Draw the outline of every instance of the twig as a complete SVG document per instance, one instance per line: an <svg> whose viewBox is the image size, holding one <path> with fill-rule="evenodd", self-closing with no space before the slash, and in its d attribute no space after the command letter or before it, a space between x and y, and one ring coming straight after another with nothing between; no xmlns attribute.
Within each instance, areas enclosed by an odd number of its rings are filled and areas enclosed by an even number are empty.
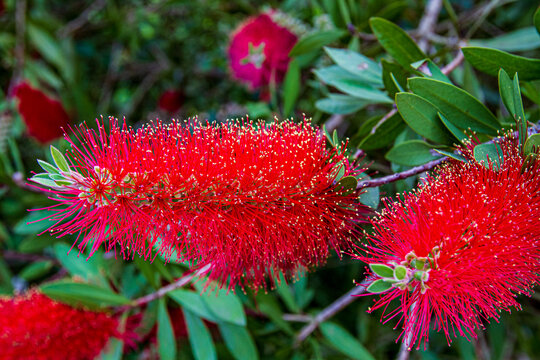
<svg viewBox="0 0 540 360"><path fill-rule="evenodd" d="M404 340L401 344L400 349L396 358L396 360L408 360L410 355L410 348L409 344L411 340L412 336L412 333L408 333L410 334L407 334L407 339Z"/></svg>
<svg viewBox="0 0 540 360"><path fill-rule="evenodd" d="M283 314L283 320L291 322L301 322L308 323L312 321L313 320L313 316L301 314Z"/></svg>
<svg viewBox="0 0 540 360"><path fill-rule="evenodd" d="M414 167L408 170L390 175L384 177L361 181L358 183L357 188L360 189L364 188L377 187L389 183L404 179L424 172L430 170L443 162L449 158L446 157L441 157L419 166Z"/></svg>
<svg viewBox="0 0 540 360"><path fill-rule="evenodd" d="M60 264L57 260L51 257L45 255L33 254L21 253L10 250L6 250L2 252L2 258L8 261L17 262L27 262L46 261L50 261L56 264Z"/></svg>
<svg viewBox="0 0 540 360"><path fill-rule="evenodd" d="M298 334L295 339L295 346L297 346L302 342L322 323L328 319L332 317L351 303L355 301L357 297L354 295L359 295L365 292L366 286L368 282L365 280L343 295L315 316L306 326L302 328Z"/></svg>
<svg viewBox="0 0 540 360"><path fill-rule="evenodd" d="M188 284L191 280L204 274L208 272L211 268L211 264L208 264L203 267L195 272L185 275L176 281L157 290L157 291L136 299L126 307L133 307L140 306L162 297L168 293L172 291L180 288Z"/></svg>
<svg viewBox="0 0 540 360"><path fill-rule="evenodd" d="M111 99L113 83L117 80L118 75L118 71L120 66L123 48L121 44L115 41L112 45L110 53L110 60L108 68L103 85L100 98L98 102L98 114L102 114L108 107Z"/></svg>
<svg viewBox="0 0 540 360"><path fill-rule="evenodd" d="M422 18L418 27L418 33L421 37L418 42L418 45L421 50L425 52L428 47L430 34L433 34L437 19L442 8L442 0L430 0L426 6L424 15Z"/></svg>
<svg viewBox="0 0 540 360"><path fill-rule="evenodd" d="M464 60L464 55L462 51L461 52L461 47L465 45L465 42L461 41L458 44L460 48L458 53L456 57L449 63L441 69L441 72L446 75L450 74L450 73L458 67Z"/></svg>
<svg viewBox="0 0 540 360"><path fill-rule="evenodd" d="M396 109L395 107L380 119L377 123L372 129L370 133L373 134L374 134L379 127L390 118L396 114L397 112L397 107Z"/></svg>
<svg viewBox="0 0 540 360"><path fill-rule="evenodd" d="M344 115L338 114L334 114L325 122L325 126L328 132L331 133L335 130L339 128L343 123L345 118Z"/></svg>
<svg viewBox="0 0 540 360"><path fill-rule="evenodd" d="M58 32L58 36L62 38L70 36L71 34L75 32L86 24L91 19L92 15L101 10L106 4L106 0L96 0L87 8L76 18L68 23L61 29Z"/></svg>

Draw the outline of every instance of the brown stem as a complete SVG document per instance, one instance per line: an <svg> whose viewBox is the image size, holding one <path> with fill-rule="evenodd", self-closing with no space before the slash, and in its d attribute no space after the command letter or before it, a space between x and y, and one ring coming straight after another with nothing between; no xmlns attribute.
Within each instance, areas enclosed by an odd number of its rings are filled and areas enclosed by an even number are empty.
<svg viewBox="0 0 540 360"><path fill-rule="evenodd" d="M355 295L359 295L365 292L367 282L365 279L363 282L356 286L345 294L336 300L331 304L316 315L307 325L302 328L298 334L295 339L295 346L298 346L302 342L322 323L332 317L357 299Z"/></svg>
<svg viewBox="0 0 540 360"><path fill-rule="evenodd" d="M58 31L58 36L62 38L70 36L72 34L89 22L92 16L96 13L100 11L106 4L106 0L96 0L87 8L83 11L81 13L78 17L66 24L63 28Z"/></svg>
<svg viewBox="0 0 540 360"><path fill-rule="evenodd" d="M430 0L426 6L424 14L420 22L418 29L418 33L421 37L418 42L418 45L421 50L425 52L427 50L429 42L429 37L434 31L437 19L442 8L442 0Z"/></svg>

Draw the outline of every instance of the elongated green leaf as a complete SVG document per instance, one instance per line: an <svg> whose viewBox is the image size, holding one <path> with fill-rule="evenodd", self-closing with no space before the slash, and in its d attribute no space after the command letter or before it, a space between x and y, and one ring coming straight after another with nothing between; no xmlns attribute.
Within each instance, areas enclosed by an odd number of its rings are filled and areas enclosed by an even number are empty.
<svg viewBox="0 0 540 360"><path fill-rule="evenodd" d="M529 154L534 152L538 152L540 148L540 134L532 134L526 141L524 147L524 152L525 154Z"/></svg>
<svg viewBox="0 0 540 360"><path fill-rule="evenodd" d="M64 243L59 243L54 246L55 257L71 275L80 277L85 280L96 284L106 288L109 286L107 281L100 271L99 266L99 260L97 256L87 258L83 255L81 256L76 248L70 252L71 246Z"/></svg>
<svg viewBox="0 0 540 360"><path fill-rule="evenodd" d="M421 165L437 158L438 157L431 152L432 146L421 140L407 140L393 147L385 156L387 160L401 165L414 166Z"/></svg>
<svg viewBox="0 0 540 360"><path fill-rule="evenodd" d="M58 168L63 171L68 172L70 171L68 163L65 157L64 156L58 149L51 145L50 148L51 154L54 161Z"/></svg>
<svg viewBox="0 0 540 360"><path fill-rule="evenodd" d="M382 264L369 264L370 269L376 274L381 277L392 278L394 275L394 270L390 267L386 265Z"/></svg>
<svg viewBox="0 0 540 360"><path fill-rule="evenodd" d="M216 350L209 331L202 320L194 313L184 308L183 311L187 329L189 335L189 339L194 357L197 360L208 360L217 359Z"/></svg>
<svg viewBox="0 0 540 360"><path fill-rule="evenodd" d="M512 52L519 51L524 51L536 49L540 47L540 38L534 26L519 29L493 38L485 39L474 39L469 41L469 45L477 47L485 47L497 49L499 50Z"/></svg>
<svg viewBox="0 0 540 360"><path fill-rule="evenodd" d="M355 76L357 80L361 83L378 87L382 87L382 70L378 64L362 54L346 49L336 49L325 47L326 52L338 66L349 72Z"/></svg>
<svg viewBox="0 0 540 360"><path fill-rule="evenodd" d="M346 70L337 65L332 65L330 66L321 68L313 70L313 73L324 83L332 86L336 81L347 80L354 81L358 81L358 77Z"/></svg>
<svg viewBox="0 0 540 360"><path fill-rule="evenodd" d="M47 211L43 210L41 211L33 211L19 221L15 226L13 230L16 234L21 235L34 235L39 233L43 231L48 228L52 224L46 218L51 214Z"/></svg>
<svg viewBox="0 0 540 360"><path fill-rule="evenodd" d="M448 157L459 161L465 162L469 161L463 155L452 152L439 149L434 149L436 152Z"/></svg>
<svg viewBox="0 0 540 360"><path fill-rule="evenodd" d="M410 66L417 70L425 77L430 78L451 84L453 83L450 80L440 69L435 63L429 59L424 59L414 63Z"/></svg>
<svg viewBox="0 0 540 360"><path fill-rule="evenodd" d="M358 145L359 148L365 150L372 150L382 148L387 146L391 144L394 140L404 129L406 125L399 113L396 114L385 120L385 122L376 128L375 132L371 135L371 125L369 128L369 132ZM376 120L380 121L380 117ZM359 130L363 130L363 126L362 128Z"/></svg>
<svg viewBox="0 0 540 360"><path fill-rule="evenodd" d="M292 336L295 334L291 326L283 318L283 313L277 300L273 295L268 294L264 294L260 292L257 295L257 306L258 310L269 317L274 324L283 330L288 334Z"/></svg>
<svg viewBox="0 0 540 360"><path fill-rule="evenodd" d="M320 325L320 329L323 335L333 346L337 350L344 354L349 358L363 360L375 360L374 356L353 336L342 327L332 322L325 322Z"/></svg>
<svg viewBox="0 0 540 360"><path fill-rule="evenodd" d="M288 56L293 57L315 51L320 49L324 46L328 45L337 40L346 34L346 31L342 30L330 30L326 31L321 31L314 33L308 35L300 39L292 49Z"/></svg>
<svg viewBox="0 0 540 360"><path fill-rule="evenodd" d="M47 162L37 159L39 160L37 160L41 168L47 172L47 173L54 174L59 174L59 170L55 167Z"/></svg>
<svg viewBox="0 0 540 360"><path fill-rule="evenodd" d="M449 121L443 114L439 112L438 114L439 118L443 124L448 130L449 132L463 144L468 138L462 130L461 130Z"/></svg>
<svg viewBox="0 0 540 360"><path fill-rule="evenodd" d="M514 89L512 81L504 69L501 68L498 75L499 91L502 100L509 113L513 115L517 112L515 110L514 97Z"/></svg>
<svg viewBox="0 0 540 360"><path fill-rule="evenodd" d="M227 347L235 359L240 360L255 360L259 358L257 349L251 336L245 327L223 322L217 324Z"/></svg>
<svg viewBox="0 0 540 360"><path fill-rule="evenodd" d="M454 124L462 129L471 129L475 131L492 135L496 135L500 125L497 118L480 102L474 97L458 87L436 80L424 78L413 78L409 80L409 87L414 93L424 98L437 107L444 116Z"/></svg>
<svg viewBox="0 0 540 360"><path fill-rule="evenodd" d="M533 18L534 24L538 34L540 35L540 6L536 11L534 15L534 20Z"/></svg>
<svg viewBox="0 0 540 360"><path fill-rule="evenodd" d="M213 322L218 322L218 318L211 312L205 303L202 296L194 291L190 291L182 289L172 291L168 293L169 298L170 297L179 304L186 309L201 317Z"/></svg>
<svg viewBox="0 0 540 360"><path fill-rule="evenodd" d="M352 96L339 94L331 94L328 98L322 99L317 101L315 105L317 109L321 110L321 111L333 114L349 114L358 111L363 108L370 103L369 101L357 98Z"/></svg>
<svg viewBox="0 0 540 360"><path fill-rule="evenodd" d="M18 275L21 278L27 281L31 281L39 278L43 276L48 273L53 266L53 262L49 260L39 261L28 265L21 270Z"/></svg>
<svg viewBox="0 0 540 360"><path fill-rule="evenodd" d="M370 19L370 25L373 32L382 46L398 63L406 68L412 63L427 58L427 56L420 50L416 44L407 34L407 33L398 26L387 20L375 17Z"/></svg>
<svg viewBox="0 0 540 360"><path fill-rule="evenodd" d="M45 284L40 287L41 291L48 296L58 301L74 305L85 305L91 307L101 307L125 305L129 303L129 299L110 290L94 285L69 281L59 281Z"/></svg>
<svg viewBox="0 0 540 360"><path fill-rule="evenodd" d="M283 106L284 116L289 116L292 112L300 91L301 78L300 69L298 62L293 59L290 63L283 84Z"/></svg>
<svg viewBox="0 0 540 360"><path fill-rule="evenodd" d="M407 74L402 66L386 60L382 58L381 62L383 71L382 75L382 79L384 84L385 89L388 93L391 98L394 98L396 93L403 91L399 88L406 89L407 85Z"/></svg>
<svg viewBox="0 0 540 360"><path fill-rule="evenodd" d="M116 338L111 338L108 344L100 354L98 358L101 360L121 360L122 358L124 342Z"/></svg>
<svg viewBox="0 0 540 360"><path fill-rule="evenodd" d="M506 52L494 49L475 47L464 47L462 50L466 60L479 70L493 76L497 76L500 68L504 68L508 72L509 76L513 76L516 72L520 74L521 80L533 80L540 79L540 60L536 59L532 59L510 54Z"/></svg>
<svg viewBox="0 0 540 360"><path fill-rule="evenodd" d="M522 101L520 88L519 84L518 73L515 73L513 81L513 95L514 113L514 117L516 121L519 135L519 145L522 150L527 138L528 134L527 129L527 121L524 110Z"/></svg>
<svg viewBox="0 0 540 360"><path fill-rule="evenodd" d="M221 321L242 326L246 326L246 318L241 301L235 293L229 292L225 289L218 289L217 291L213 292L208 291L200 295L212 314ZM199 291L203 290L203 285L200 283L196 283L195 286Z"/></svg>
<svg viewBox="0 0 540 360"><path fill-rule="evenodd" d="M161 359L176 359L177 348L176 343L175 336L172 325L170 317L168 313L165 301L163 298L159 299L157 322L157 333L158 351Z"/></svg>
<svg viewBox="0 0 540 360"><path fill-rule="evenodd" d="M490 168L492 165L495 170L498 170L504 161L502 148L499 144L493 143L487 143L475 146L473 153L476 161L482 163L486 168Z"/></svg>
<svg viewBox="0 0 540 360"><path fill-rule="evenodd" d="M56 182L47 178L40 174L33 176L30 180L36 183L45 187L55 188L57 186Z"/></svg>
<svg viewBox="0 0 540 360"><path fill-rule="evenodd" d="M386 291L392 288L392 283L383 279L380 279L373 282L367 287L366 291L370 293L381 293Z"/></svg>
<svg viewBox="0 0 540 360"><path fill-rule="evenodd" d="M455 143L455 139L442 123L438 116L439 109L428 101L417 95L409 93L398 93L396 96L396 104L403 119L412 129L420 135L428 139L437 143L451 145Z"/></svg>
<svg viewBox="0 0 540 360"><path fill-rule="evenodd" d="M356 81L344 80L340 80L334 82L333 86L339 90L347 94L362 100L368 101L372 103L391 103L393 102L385 93L381 91L364 84L360 83Z"/></svg>
<svg viewBox="0 0 540 360"><path fill-rule="evenodd" d="M373 209L377 209L379 205L380 201L380 192L379 187L369 187L371 188L366 188L362 190L361 194L359 196L359 201L363 204L372 208ZM362 174L358 181L370 180L371 178L367 175Z"/></svg>

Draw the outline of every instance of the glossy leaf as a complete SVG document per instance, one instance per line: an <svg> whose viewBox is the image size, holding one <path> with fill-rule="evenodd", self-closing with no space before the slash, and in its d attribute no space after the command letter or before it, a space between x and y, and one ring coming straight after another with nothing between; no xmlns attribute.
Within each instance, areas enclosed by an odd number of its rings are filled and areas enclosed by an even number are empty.
<svg viewBox="0 0 540 360"><path fill-rule="evenodd" d="M501 167L500 166L504 161L502 148L499 144L495 143L487 143L475 146L473 153L476 161L483 164L487 168L492 167L497 170Z"/></svg>
<svg viewBox="0 0 540 360"><path fill-rule="evenodd" d="M370 25L373 32L382 46L398 63L406 68L408 68L411 63L424 59L427 57L418 47L414 41L407 35L407 33L398 26L389 21L382 18L375 17L370 19Z"/></svg>
<svg viewBox="0 0 540 360"><path fill-rule="evenodd" d="M337 324L332 322L325 322L320 325L320 329L323 335L333 346L337 350L347 356L347 358L363 360L375 360L374 356L353 336L345 329Z"/></svg>
<svg viewBox="0 0 540 360"><path fill-rule="evenodd" d="M201 294L202 299L214 317L222 321L242 326L246 326L246 318L241 301L235 293L229 292L225 289L219 289L215 292L208 291ZM202 291L201 284L195 284L195 287Z"/></svg>
<svg viewBox="0 0 540 360"><path fill-rule="evenodd" d="M218 318L211 312L203 299L203 296L193 291L181 289L172 291L167 294L171 298L184 308L199 316L204 318L209 321L214 322L218 322Z"/></svg>
<svg viewBox="0 0 540 360"><path fill-rule="evenodd" d="M527 154L534 153L532 152L537 153L540 148L540 134L532 134L526 141L524 147L524 153Z"/></svg>
<svg viewBox="0 0 540 360"><path fill-rule="evenodd" d="M418 166L433 160L438 157L431 152L432 146L421 140L407 140L393 147L385 156L387 160L403 165L412 166Z"/></svg>
<svg viewBox="0 0 540 360"><path fill-rule="evenodd" d="M514 93L514 87L512 81L504 69L501 68L498 74L499 92L504 105L510 114L515 114Z"/></svg>
<svg viewBox="0 0 540 360"><path fill-rule="evenodd" d="M51 155L55 163L58 168L59 169L65 172L69 172L70 170L68 163L65 157L58 149L51 145L50 148Z"/></svg>
<svg viewBox="0 0 540 360"><path fill-rule="evenodd" d="M236 360L256 360L259 358L257 349L251 336L245 327L223 322L218 323L221 334L228 349Z"/></svg>
<svg viewBox="0 0 540 360"><path fill-rule="evenodd" d="M108 283L100 272L99 265L99 258L95 256L88 258L85 256L80 254L76 248L73 250L71 246L64 243L59 243L54 246L55 257L69 273L70 275L79 277L87 281L95 283L104 287L109 287Z"/></svg>
<svg viewBox="0 0 540 360"><path fill-rule="evenodd" d="M129 299L108 289L94 285L83 283L68 281L57 281L59 282L46 283L40 287L41 291L48 296L60 302L76 305L85 305L91 307L101 307L125 305L129 303Z"/></svg>
<svg viewBox="0 0 540 360"><path fill-rule="evenodd" d="M514 119L516 120L519 136L519 145L522 150L528 136L527 127L527 121L524 110L521 95L520 87L519 82L518 73L515 73L513 81L513 89Z"/></svg>
<svg viewBox="0 0 540 360"><path fill-rule="evenodd" d="M385 93L381 91L364 84L357 82L359 81L343 80L339 80L334 82L333 86L339 90L347 94L362 100L368 101L372 103L388 103L388 104L393 102Z"/></svg>
<svg viewBox="0 0 540 360"><path fill-rule="evenodd" d="M379 87L382 87L382 71L380 67L376 62L361 54L347 49L335 49L326 47L325 51L337 65L354 75L359 82L362 83Z"/></svg>
<svg viewBox="0 0 540 360"><path fill-rule="evenodd" d="M380 192L379 187L370 187L362 190L359 196L359 201L363 204L373 209L377 209L379 205L380 201ZM360 181L368 180L372 179L367 175L361 174Z"/></svg>
<svg viewBox="0 0 540 360"><path fill-rule="evenodd" d="M436 80L424 78L413 78L409 80L409 87L415 94L424 98L437 107L444 116L454 124L462 129L471 129L475 131L492 135L496 135L500 125L497 118L480 102L474 97L458 87Z"/></svg>
<svg viewBox="0 0 540 360"><path fill-rule="evenodd" d="M324 112L334 114L348 114L356 112L367 106L370 102L366 100L359 99L359 98L347 95L335 94L330 94L328 98L323 99L319 100L315 103L316 108Z"/></svg>
<svg viewBox="0 0 540 360"><path fill-rule="evenodd" d="M415 132L429 140L442 144L452 145L455 141L452 135L441 122L438 116L439 109L423 98L417 95L409 93L398 93L396 96L396 105L403 119Z"/></svg>
<svg viewBox="0 0 540 360"><path fill-rule="evenodd" d="M384 84L386 90L391 98L394 98L396 93L403 91L400 89L406 89L407 85L407 74L402 66L386 60L382 58L381 62L383 70L382 76L382 80Z"/></svg>
<svg viewBox="0 0 540 360"><path fill-rule="evenodd" d="M380 279L373 282L367 287L366 291L370 293L381 293L386 291L392 288L392 283L384 280Z"/></svg>
<svg viewBox="0 0 540 360"><path fill-rule="evenodd" d="M452 135L459 140L462 144L469 138L462 130L457 127L447 119L446 118L443 114L439 112L438 115L439 118L443 124Z"/></svg>
<svg viewBox="0 0 540 360"><path fill-rule="evenodd" d="M539 7L534 14L534 18L533 19L534 25L539 36L540 34L540 7Z"/></svg>
<svg viewBox="0 0 540 360"><path fill-rule="evenodd" d="M523 28L495 37L486 39L473 39L468 42L472 46L492 48L504 51L512 52L533 50L540 47L540 37L534 25L529 27Z"/></svg>
<svg viewBox="0 0 540 360"><path fill-rule="evenodd" d="M157 327L157 336L158 352L161 359L176 359L177 348L171 320L167 310L165 300L161 297L158 304Z"/></svg>
<svg viewBox="0 0 540 360"><path fill-rule="evenodd" d="M465 162L469 161L463 155L452 152L439 149L434 149L436 152L453 159L456 160L464 162Z"/></svg>
<svg viewBox="0 0 540 360"><path fill-rule="evenodd" d="M540 79L540 60L528 58L511 54L506 52L494 49L477 47L463 47L462 50L466 60L479 70L493 76L497 76L500 68L504 68L510 76L513 76L516 72L520 74L521 80L533 80Z"/></svg>
<svg viewBox="0 0 540 360"><path fill-rule="evenodd" d="M368 134L358 145L359 148L365 150L372 150L385 147L391 144L394 140L404 129L406 125L399 113L396 114L387 119L375 129L375 131L372 135L371 130L372 126L369 126ZM378 116L377 123L380 119ZM362 126L361 130L363 130Z"/></svg>
<svg viewBox="0 0 540 360"><path fill-rule="evenodd" d="M325 46L330 44L339 39L346 34L346 30L334 30L320 31L305 36L298 41L289 54L289 56L293 57L315 51L320 49Z"/></svg>
<svg viewBox="0 0 540 360"><path fill-rule="evenodd" d="M290 63L283 83L283 110L284 116L289 116L292 112L300 91L301 78L300 69L298 62L293 59Z"/></svg>
<svg viewBox="0 0 540 360"><path fill-rule="evenodd" d="M18 276L23 279L27 281L32 281L41 277L48 273L53 267L53 262L49 260L39 261L30 264L25 267L19 272Z"/></svg>
<svg viewBox="0 0 540 360"><path fill-rule="evenodd" d="M381 277L390 278L394 277L394 270L390 267L386 265L382 264L369 264L369 266L372 272Z"/></svg>
<svg viewBox="0 0 540 360"><path fill-rule="evenodd" d="M196 360L208 360L217 359L216 350L211 335L209 331L200 317L183 307L183 311L186 325L189 336L189 341L191 345L193 355Z"/></svg>
<svg viewBox="0 0 540 360"><path fill-rule="evenodd" d="M42 160L38 159L38 163L42 169L46 171L48 173L55 174L59 174L59 170L55 167L49 163Z"/></svg>

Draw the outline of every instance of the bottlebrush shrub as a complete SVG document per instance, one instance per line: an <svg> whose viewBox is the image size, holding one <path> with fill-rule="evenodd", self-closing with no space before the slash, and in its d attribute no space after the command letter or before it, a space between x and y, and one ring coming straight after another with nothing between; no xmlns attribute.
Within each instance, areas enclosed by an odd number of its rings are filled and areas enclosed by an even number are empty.
<svg viewBox="0 0 540 360"><path fill-rule="evenodd" d="M7 360L12 359L25 359L50 360L57 359L72 360L94 359L106 346L110 338L118 335L117 331L118 323L116 319L105 313L76 309L66 305L58 303L38 292L32 292L12 298L0 297L0 358Z"/></svg>
<svg viewBox="0 0 540 360"><path fill-rule="evenodd" d="M229 62L233 77L253 88L269 85L273 82L280 83L283 79L290 61L289 53L298 40L297 35L289 29L278 24L272 17L275 12L269 12L248 19L244 22L232 33L228 52Z"/></svg>
<svg viewBox="0 0 540 360"><path fill-rule="evenodd" d="M158 101L158 107L162 110L171 113L175 113L179 111L182 106L184 102L184 93L178 90L170 89L163 92L160 97Z"/></svg>
<svg viewBox="0 0 540 360"><path fill-rule="evenodd" d="M367 292L382 293L370 311L383 308L383 322L397 317L404 341L412 347L418 339L418 349L422 341L427 342L431 322L437 331L444 331L449 345L452 337L461 336L476 338L475 329L483 327L482 322L492 318L497 320L501 310L510 311L511 307L521 308L515 298L520 294L528 294L539 280L540 268L540 228L537 223L540 216L540 161L523 156L515 140L506 138L498 147L501 161L475 162L472 148L462 150L467 162L452 161L439 167L433 176L428 176L418 190L403 195L403 199L392 203L386 203L386 207L373 222L374 228L367 251L357 257L370 265L371 282ZM393 310L388 310L395 299L401 304Z"/></svg>
<svg viewBox="0 0 540 360"><path fill-rule="evenodd" d="M57 100L51 98L41 91L32 87L28 84L24 82L15 87L14 91L14 95L18 100L18 110L27 127L29 135L36 139L40 143L45 144L64 135L63 127L68 127L70 122L69 117L61 103Z"/></svg>
<svg viewBox="0 0 540 360"><path fill-rule="evenodd" d="M51 188L59 204L50 208L54 213L50 218L58 223L50 230L60 236L77 232L81 251L92 242L90 255L104 242L109 249L119 248L125 257L136 252L149 258L154 248L169 258L175 250L180 261L194 261L198 268L210 268L210 279L217 279L222 285L228 280L231 288L237 284L258 288L265 285L264 279L282 273L291 274L298 269L323 263L329 255L329 245L339 253L342 247L348 247L358 234L356 227L366 209L358 200L355 177L362 171L350 164L344 153L344 147L327 151L324 136L306 120L301 125L290 121L271 124L235 121L213 125L193 122L152 123L136 131L110 118L110 130L100 123L98 132L81 125L75 139L66 137L71 144L70 166L58 150L51 148L57 166L39 161L47 173L35 175L33 181Z"/></svg>

